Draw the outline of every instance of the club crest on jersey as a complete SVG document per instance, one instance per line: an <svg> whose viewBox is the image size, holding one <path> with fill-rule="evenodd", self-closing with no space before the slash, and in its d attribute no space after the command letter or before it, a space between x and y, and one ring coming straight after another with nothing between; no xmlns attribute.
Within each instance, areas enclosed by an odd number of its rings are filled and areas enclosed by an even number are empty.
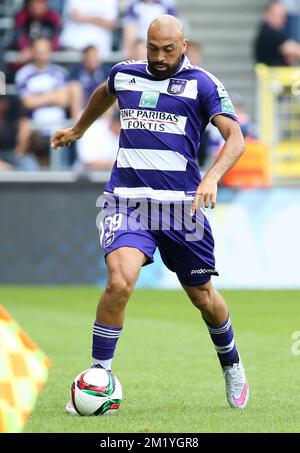
<svg viewBox="0 0 300 453"><path fill-rule="evenodd" d="M171 77L167 91L170 94L177 95L182 94L185 89L187 82L186 80L176 79L172 79Z"/></svg>
<svg viewBox="0 0 300 453"><path fill-rule="evenodd" d="M112 243L114 241L115 237L114 233L111 233L110 235L106 237L105 242L105 247L109 247Z"/></svg>

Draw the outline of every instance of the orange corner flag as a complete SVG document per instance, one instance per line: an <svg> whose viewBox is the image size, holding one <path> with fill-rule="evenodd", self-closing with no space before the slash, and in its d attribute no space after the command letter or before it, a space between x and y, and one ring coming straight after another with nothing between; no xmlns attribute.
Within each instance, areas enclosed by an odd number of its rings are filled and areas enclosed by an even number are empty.
<svg viewBox="0 0 300 453"><path fill-rule="evenodd" d="M30 414L31 414L36 402L39 393L45 384L48 378L48 370L51 365L50 361L39 348L27 335L13 319L7 311L0 304L0 433L14 433L22 431Z"/></svg>

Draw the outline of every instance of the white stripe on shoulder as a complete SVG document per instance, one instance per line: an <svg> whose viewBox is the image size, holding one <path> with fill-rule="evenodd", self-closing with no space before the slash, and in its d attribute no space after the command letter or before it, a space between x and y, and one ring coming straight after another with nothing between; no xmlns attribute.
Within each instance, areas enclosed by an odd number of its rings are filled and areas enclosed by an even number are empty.
<svg viewBox="0 0 300 453"><path fill-rule="evenodd" d="M208 71L200 67L196 67L199 69L207 75L211 80L215 82L216 85L220 88L224 88L224 86L220 80L218 78Z"/></svg>
<svg viewBox="0 0 300 453"><path fill-rule="evenodd" d="M127 65L132 64L136 61L134 60L126 60L122 61L116 64L119 65Z"/></svg>
<svg viewBox="0 0 300 453"><path fill-rule="evenodd" d="M118 65L123 65L140 64L146 64L149 62L146 60L126 60L124 61L123 61L117 64Z"/></svg>
<svg viewBox="0 0 300 453"><path fill-rule="evenodd" d="M204 68L198 68L203 72L216 84L219 97L220 98L226 98L230 99L230 97L226 89L222 83L219 79L209 72L203 69ZM210 120L211 121L212 117ZM224 113L223 111L222 113Z"/></svg>

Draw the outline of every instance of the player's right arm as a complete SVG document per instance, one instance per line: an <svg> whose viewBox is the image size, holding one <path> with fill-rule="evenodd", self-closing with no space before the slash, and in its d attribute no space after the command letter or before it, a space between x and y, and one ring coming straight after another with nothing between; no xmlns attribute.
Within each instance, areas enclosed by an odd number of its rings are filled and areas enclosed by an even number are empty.
<svg viewBox="0 0 300 453"><path fill-rule="evenodd" d="M77 123L73 127L65 129L59 130L51 137L51 147L55 149L64 146L69 146L73 142L82 137L88 128L102 115L111 107L116 100L116 97L109 92L107 82L105 82L94 91L90 98L87 106Z"/></svg>

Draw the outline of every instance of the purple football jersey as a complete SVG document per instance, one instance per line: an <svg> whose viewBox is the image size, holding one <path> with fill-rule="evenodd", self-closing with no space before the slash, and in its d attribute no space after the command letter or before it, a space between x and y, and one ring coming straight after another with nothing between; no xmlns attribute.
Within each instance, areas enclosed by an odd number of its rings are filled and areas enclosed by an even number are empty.
<svg viewBox="0 0 300 453"><path fill-rule="evenodd" d="M120 110L121 128L118 154L110 179L106 186L105 190L119 196L130 198L146 197L161 200L180 200L193 198L201 179L196 157L202 135L207 125L216 115L221 114L237 120L231 101L226 90L217 78L201 68L191 65L187 57L183 56L179 69L170 79L158 80L149 72L146 61L131 61L119 63L111 69L108 80L109 91L117 97Z"/></svg>

